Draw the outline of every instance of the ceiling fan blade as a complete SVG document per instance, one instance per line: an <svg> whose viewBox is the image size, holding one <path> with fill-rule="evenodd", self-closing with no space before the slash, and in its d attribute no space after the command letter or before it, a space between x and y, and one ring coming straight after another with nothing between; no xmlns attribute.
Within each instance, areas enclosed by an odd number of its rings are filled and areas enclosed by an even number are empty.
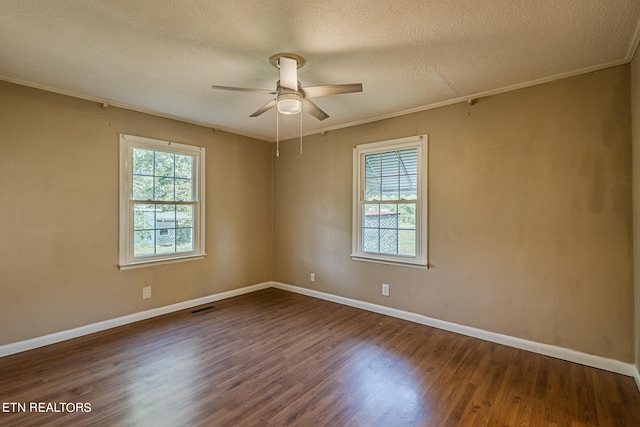
<svg viewBox="0 0 640 427"><path fill-rule="evenodd" d="M272 99L272 100L268 102L255 112L254 113L249 116L251 117L256 117L262 114L268 110L276 106L276 99Z"/></svg>
<svg viewBox="0 0 640 427"><path fill-rule="evenodd" d="M246 88L232 87L224 86L212 85L211 87L214 89L228 90L237 91L248 92L266 94L274 95L278 92L272 90L258 89Z"/></svg>
<svg viewBox="0 0 640 427"><path fill-rule="evenodd" d="M298 91L297 68L297 60L283 56L279 58L280 80L280 86L294 91Z"/></svg>
<svg viewBox="0 0 640 427"><path fill-rule="evenodd" d="M327 113L326 113L315 104L306 98L302 98L303 110L316 118L321 121L329 117Z"/></svg>
<svg viewBox="0 0 640 427"><path fill-rule="evenodd" d="M347 93L362 92L363 88L361 83L356 83L354 84L345 84L329 85L315 86L305 87L301 89L305 97L309 98L333 95Z"/></svg>

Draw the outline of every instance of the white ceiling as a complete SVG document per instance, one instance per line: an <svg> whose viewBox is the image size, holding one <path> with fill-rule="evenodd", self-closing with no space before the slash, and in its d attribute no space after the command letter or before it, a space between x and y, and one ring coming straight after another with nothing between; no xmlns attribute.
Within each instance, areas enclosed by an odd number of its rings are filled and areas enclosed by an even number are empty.
<svg viewBox="0 0 640 427"><path fill-rule="evenodd" d="M317 98L313 101L331 116L322 122L304 114L303 134L309 134L419 110L630 62L640 39L640 0L350 0L217 0L0 0L0 79L214 127L270 141L275 140L276 118L274 109L254 119L248 116L269 100L271 95L213 90L211 84L275 90L278 72L269 62L269 56L285 51L303 56L307 63L297 71L302 86L347 83L363 83L364 92ZM299 135L298 120L280 120L281 138Z"/></svg>

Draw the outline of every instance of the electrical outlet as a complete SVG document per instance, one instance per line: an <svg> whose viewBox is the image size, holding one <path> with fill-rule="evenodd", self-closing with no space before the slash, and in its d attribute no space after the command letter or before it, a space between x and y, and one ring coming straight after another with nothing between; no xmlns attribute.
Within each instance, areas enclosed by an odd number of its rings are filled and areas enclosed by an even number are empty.
<svg viewBox="0 0 640 427"><path fill-rule="evenodd" d="M389 284L383 283L382 286L382 295L385 296L389 296L390 291L390 287Z"/></svg>
<svg viewBox="0 0 640 427"><path fill-rule="evenodd" d="M315 273L311 272L310 275L310 280L311 282L315 282Z"/></svg>
<svg viewBox="0 0 640 427"><path fill-rule="evenodd" d="M144 286L142 290L142 295L143 299L147 299L151 298L151 286Z"/></svg>

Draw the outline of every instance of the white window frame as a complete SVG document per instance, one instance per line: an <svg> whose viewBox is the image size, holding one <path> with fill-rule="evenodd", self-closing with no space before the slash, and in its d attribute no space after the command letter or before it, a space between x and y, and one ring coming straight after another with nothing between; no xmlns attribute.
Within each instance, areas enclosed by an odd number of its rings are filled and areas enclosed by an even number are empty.
<svg viewBox="0 0 640 427"><path fill-rule="evenodd" d="M427 204L428 134L356 145L353 150L353 169L352 250L351 259L358 261L364 261L419 268L428 268L428 261ZM417 148L417 179L418 187L416 205L416 251L415 256L384 254L376 252L364 252L363 247L363 205L368 202L364 202L364 159L366 154L382 153L410 148Z"/></svg>
<svg viewBox="0 0 640 427"><path fill-rule="evenodd" d="M122 270L147 266L201 259L206 256L205 247L205 148L166 141L130 135L120 134L120 158L119 189L120 193L119 214L119 268ZM134 257L133 233L134 223L134 204L142 201L133 200L133 184L132 161L134 148L139 148L157 151L186 155L193 157L194 213L193 251L141 257ZM174 204L174 202L158 202L164 204Z"/></svg>

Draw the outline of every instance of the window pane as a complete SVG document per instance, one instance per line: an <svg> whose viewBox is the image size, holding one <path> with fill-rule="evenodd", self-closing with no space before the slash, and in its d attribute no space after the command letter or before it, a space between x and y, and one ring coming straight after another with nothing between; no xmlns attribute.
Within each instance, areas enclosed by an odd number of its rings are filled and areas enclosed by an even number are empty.
<svg viewBox="0 0 640 427"><path fill-rule="evenodd" d="M155 255L155 233L150 230L146 230L142 231L134 231L134 257L140 257L152 255Z"/></svg>
<svg viewBox="0 0 640 427"><path fill-rule="evenodd" d="M176 211L177 227L193 227L193 205L180 205L176 207Z"/></svg>
<svg viewBox="0 0 640 427"><path fill-rule="evenodd" d="M398 151L398 153L400 164L400 178L399 182L400 188L400 198L403 199L413 200L417 199L417 149L411 149Z"/></svg>
<svg viewBox="0 0 640 427"><path fill-rule="evenodd" d="M415 203L387 203L379 205L364 205L363 240L365 251L376 252L383 254L415 256L415 237L416 207ZM381 185L381 200L385 201L406 200L417 200L417 148L408 150L392 151L376 154L376 161L379 161L381 177L368 177L366 183L366 190L373 188L379 181Z"/></svg>
<svg viewBox="0 0 640 427"><path fill-rule="evenodd" d="M417 200L417 175L405 175L400 177L400 199L407 200Z"/></svg>
<svg viewBox="0 0 640 427"><path fill-rule="evenodd" d="M158 254L162 253L173 252L175 243L175 223L176 217L174 205L158 205L156 213L156 240L157 246L156 251ZM170 250L165 249L170 246Z"/></svg>
<svg viewBox="0 0 640 427"><path fill-rule="evenodd" d="M371 177L379 177L382 175L381 168L381 154L370 154L364 156L365 176L366 178Z"/></svg>
<svg viewBox="0 0 640 427"><path fill-rule="evenodd" d="M399 254L403 255L412 256L416 256L416 237L415 230L398 230L399 248Z"/></svg>
<svg viewBox="0 0 640 427"><path fill-rule="evenodd" d="M364 156L365 178L364 201L383 200L417 200L417 149L410 149L380 153L369 154Z"/></svg>
<svg viewBox="0 0 640 427"><path fill-rule="evenodd" d="M416 208L415 204L398 204L398 211L399 215L398 222L398 227L401 229L415 229L416 223L416 218L415 214Z"/></svg>
<svg viewBox="0 0 640 427"><path fill-rule="evenodd" d="M156 254L164 254L171 253L175 252L175 229L161 229L156 231L156 243L157 241L156 250Z"/></svg>
<svg viewBox="0 0 640 427"><path fill-rule="evenodd" d="M193 157L185 155L175 155L171 153L138 149L134 149L133 200L183 201L193 201ZM174 171L178 178L174 178Z"/></svg>
<svg viewBox="0 0 640 427"><path fill-rule="evenodd" d="M377 177L371 177L365 179L365 187L364 200L366 201L381 200L381 179Z"/></svg>
<svg viewBox="0 0 640 427"><path fill-rule="evenodd" d="M398 151L399 156L401 165L401 174L417 175L417 149L415 148L410 149Z"/></svg>
<svg viewBox="0 0 640 427"><path fill-rule="evenodd" d="M154 200L163 201L174 201L174 187L175 181L173 178L163 177L155 177L155 196Z"/></svg>
<svg viewBox="0 0 640 427"><path fill-rule="evenodd" d="M380 228L392 228L394 229L398 227L398 218L397 205L393 204L386 204L380 206Z"/></svg>
<svg viewBox="0 0 640 427"><path fill-rule="evenodd" d="M193 201L193 193L192 180L184 179L175 179L175 201Z"/></svg>
<svg viewBox="0 0 640 427"><path fill-rule="evenodd" d="M398 252L398 231L395 229L380 229L380 253L397 254Z"/></svg>
<svg viewBox="0 0 640 427"><path fill-rule="evenodd" d="M181 155L175 155L175 176L179 178L183 178L192 179L193 177L193 157L189 156Z"/></svg>
<svg viewBox="0 0 640 427"><path fill-rule="evenodd" d="M194 230L194 205L181 205L165 204L161 205L145 204L134 204L134 257L140 257L173 253L178 252L188 252L194 250L193 234Z"/></svg>
<svg viewBox="0 0 640 427"><path fill-rule="evenodd" d="M379 230L376 228L365 228L363 231L363 250L367 252L379 252Z"/></svg>
<svg viewBox="0 0 640 427"><path fill-rule="evenodd" d="M153 177L149 176L133 175L132 192L132 196L133 200L153 200Z"/></svg>
<svg viewBox="0 0 640 427"><path fill-rule="evenodd" d="M156 228L175 228L176 212L175 213L176 208L175 205L156 205Z"/></svg>
<svg viewBox="0 0 640 427"><path fill-rule="evenodd" d="M194 207L190 205L181 205L176 207L176 217L177 221L176 238L176 250L179 252L193 251L194 247L193 233L194 213Z"/></svg>
<svg viewBox="0 0 640 427"><path fill-rule="evenodd" d="M399 173L399 162L398 155L396 151L386 152L381 154L381 164L382 176L397 176Z"/></svg>
<svg viewBox="0 0 640 427"><path fill-rule="evenodd" d="M133 150L133 174L153 175L154 157L154 152L150 150L135 148Z"/></svg>
<svg viewBox="0 0 640 427"><path fill-rule="evenodd" d="M179 252L185 252L193 250L193 228L178 228L176 231L176 246L177 246L176 250Z"/></svg>
<svg viewBox="0 0 640 427"><path fill-rule="evenodd" d="M149 230L154 228L155 212L155 205L139 204L134 204L134 230Z"/></svg>
<svg viewBox="0 0 640 427"><path fill-rule="evenodd" d="M382 179L382 200L399 200L399 178L396 174L396 176L384 177Z"/></svg>
<svg viewBox="0 0 640 427"><path fill-rule="evenodd" d="M155 151L155 176L174 177L174 154L170 153L161 152Z"/></svg>
<svg viewBox="0 0 640 427"><path fill-rule="evenodd" d="M380 220L380 216L379 209L380 211L380 206L376 204L365 204L363 210L364 208L364 216L363 227L372 227L379 228Z"/></svg>

